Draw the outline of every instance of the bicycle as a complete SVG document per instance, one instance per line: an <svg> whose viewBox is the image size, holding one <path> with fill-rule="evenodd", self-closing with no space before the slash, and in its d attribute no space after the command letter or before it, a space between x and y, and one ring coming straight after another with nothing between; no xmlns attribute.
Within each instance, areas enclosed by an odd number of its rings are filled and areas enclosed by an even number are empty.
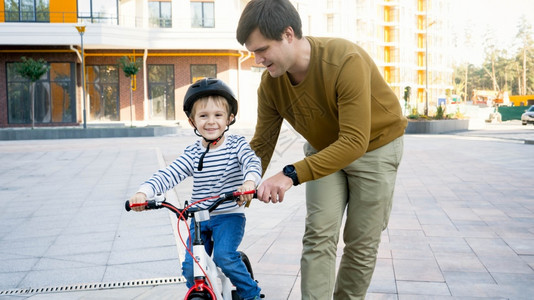
<svg viewBox="0 0 534 300"><path fill-rule="evenodd" d="M201 238L200 230L201 222L206 221L210 219L210 213L222 203L226 201L236 201L241 195L252 194L256 197L255 190L241 192L232 192L206 198L196 201L190 205L186 202L183 209L179 209L170 203L168 203L163 195L159 194L152 200L137 204L130 205L128 199L125 204L126 211L130 211L132 207L139 206L143 206L149 210L154 209L167 208L176 214L179 220L187 221L188 217L193 217L195 224L195 229L192 241L193 247L192 251L180 235L181 241L192 256L194 263L194 284L188 291L185 296L184 300L214 300L218 299L227 300L241 300L229 279L214 262L212 258L205 250L204 243ZM254 279L251 263L246 254L241 251L238 251L252 279ZM217 199L208 208L193 207L197 204L212 199ZM264 294L260 296L264 299Z"/></svg>

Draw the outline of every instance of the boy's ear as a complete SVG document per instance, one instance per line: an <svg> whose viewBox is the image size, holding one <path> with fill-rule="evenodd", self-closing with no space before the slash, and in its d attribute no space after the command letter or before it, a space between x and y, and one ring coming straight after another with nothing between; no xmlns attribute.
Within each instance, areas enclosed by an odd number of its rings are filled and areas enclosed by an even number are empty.
<svg viewBox="0 0 534 300"><path fill-rule="evenodd" d="M230 114L228 120L227 124L229 124L234 121L235 117L234 118L234 114Z"/></svg>
<svg viewBox="0 0 534 300"><path fill-rule="evenodd" d="M197 128L196 127L193 120L190 118L188 118L189 123L193 128Z"/></svg>

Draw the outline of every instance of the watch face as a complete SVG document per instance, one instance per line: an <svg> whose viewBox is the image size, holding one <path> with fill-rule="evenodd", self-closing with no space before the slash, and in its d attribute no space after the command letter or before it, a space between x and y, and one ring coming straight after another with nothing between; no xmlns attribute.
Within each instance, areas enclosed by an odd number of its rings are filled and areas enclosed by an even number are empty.
<svg viewBox="0 0 534 300"><path fill-rule="evenodd" d="M292 165L286 165L283 169L283 174L288 177L292 179L293 183L293 185L298 185L299 183L295 167Z"/></svg>
<svg viewBox="0 0 534 300"><path fill-rule="evenodd" d="M295 172L295 167L292 165L288 165L284 167L283 172L283 173L288 174Z"/></svg>

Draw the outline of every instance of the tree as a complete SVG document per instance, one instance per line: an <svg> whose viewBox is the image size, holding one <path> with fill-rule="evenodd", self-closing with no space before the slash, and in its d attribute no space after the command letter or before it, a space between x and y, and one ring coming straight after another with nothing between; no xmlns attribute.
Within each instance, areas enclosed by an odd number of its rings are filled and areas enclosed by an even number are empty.
<svg viewBox="0 0 534 300"><path fill-rule="evenodd" d="M522 67L522 72L520 80L521 84L520 83L521 88L519 92L521 95L525 95L529 93L528 88L530 86L527 81L528 57L528 53L532 51L533 45L533 32L532 25L528 21L525 15L523 15L519 21L518 26L518 32L516 37L519 42L520 46L520 54L518 54Z"/></svg>
<svg viewBox="0 0 534 300"><path fill-rule="evenodd" d="M134 61L130 60L131 59L126 56L124 56L119 59L119 66L123 71L126 77L130 78L130 117L131 125L129 126L133 127L133 116L132 111L133 107L133 80L135 80L135 76L139 71L141 68L142 62L140 58Z"/></svg>
<svg viewBox="0 0 534 300"><path fill-rule="evenodd" d="M24 55L21 59L22 62L16 64L15 68L16 72L22 76L30 81L30 94L32 129L34 129L35 123L35 115L34 111L35 103L35 87L36 83L43 75L47 73L50 67L42 58L36 61L31 58L27 59Z"/></svg>
<svg viewBox="0 0 534 300"><path fill-rule="evenodd" d="M472 46L473 42L473 36L472 29L473 27L471 23L473 21L469 20L468 21L468 26L466 26L465 31L465 43L468 47ZM466 62L465 71L465 81L463 85L464 91L463 90L464 100L465 102L468 101L468 94L469 96L468 90L469 68L470 64L467 60ZM461 85L454 88L457 90L457 94L461 95L460 94L459 92L459 89L458 89Z"/></svg>
<svg viewBox="0 0 534 300"><path fill-rule="evenodd" d="M454 68L454 75L455 88L459 93L459 87L463 87L465 96L467 100L471 94L473 89L482 90L493 90L497 92L507 91L514 95L529 94L534 94L534 55L532 55L534 48L534 38L532 26L524 16L518 23L518 30L513 45L497 45L494 40L492 31L487 31L485 35L484 48L485 46L485 59L483 64L479 66L471 65L466 62L466 66L458 65ZM468 30L466 33L466 39L470 38Z"/></svg>
<svg viewBox="0 0 534 300"><path fill-rule="evenodd" d="M483 68L487 73L490 77L492 81L493 90L498 92L499 88L497 83L495 67L495 61L498 55L498 50L494 39L495 33L491 30L488 29L485 34L485 41L484 43L486 55L486 61L489 60L489 68L483 65Z"/></svg>

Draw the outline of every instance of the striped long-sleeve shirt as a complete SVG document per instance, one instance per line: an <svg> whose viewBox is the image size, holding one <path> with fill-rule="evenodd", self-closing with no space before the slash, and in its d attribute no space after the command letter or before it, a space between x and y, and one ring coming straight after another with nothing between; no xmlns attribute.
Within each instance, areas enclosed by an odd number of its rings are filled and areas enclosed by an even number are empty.
<svg viewBox="0 0 534 300"><path fill-rule="evenodd" d="M261 179L262 169L260 160L243 137L236 135L228 135L217 149L210 149L204 158L202 171L198 171L198 165L201 155L205 152L206 148L202 146L201 140L187 147L179 157L167 167L159 170L150 178L141 185L138 191L146 194L149 199L158 193L165 193L188 177L193 176L193 187L191 203L209 197L236 190L244 181L251 180L258 185ZM236 202L225 202L217 207L211 214L216 214L242 212L245 206L239 207ZM197 204L206 207L210 205L211 200Z"/></svg>

